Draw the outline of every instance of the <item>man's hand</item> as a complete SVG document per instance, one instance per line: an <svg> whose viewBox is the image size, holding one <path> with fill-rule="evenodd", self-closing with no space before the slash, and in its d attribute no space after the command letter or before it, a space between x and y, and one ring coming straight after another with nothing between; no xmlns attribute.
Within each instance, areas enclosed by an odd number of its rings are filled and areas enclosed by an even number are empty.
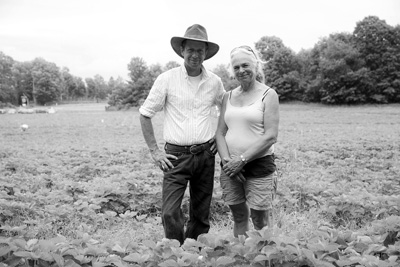
<svg viewBox="0 0 400 267"><path fill-rule="evenodd" d="M210 138L209 144L211 144L210 149L211 152L215 155L217 152L217 147L215 139L215 138L214 136L211 140Z"/></svg>
<svg viewBox="0 0 400 267"><path fill-rule="evenodd" d="M171 159L175 159L176 161L177 157L175 156L170 154L166 154L165 152L158 149L157 150L151 151L151 155L155 164L163 171L165 172L170 170L170 169L174 168L173 164L168 160Z"/></svg>

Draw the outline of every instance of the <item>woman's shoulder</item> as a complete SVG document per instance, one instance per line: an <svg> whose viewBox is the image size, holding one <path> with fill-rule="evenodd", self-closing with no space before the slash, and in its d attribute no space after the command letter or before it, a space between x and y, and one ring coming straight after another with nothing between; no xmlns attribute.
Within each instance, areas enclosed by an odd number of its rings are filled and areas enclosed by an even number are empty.
<svg viewBox="0 0 400 267"><path fill-rule="evenodd" d="M277 94L276 90L269 86L265 84L261 84L261 88L260 88L264 95L269 94L275 95Z"/></svg>
<svg viewBox="0 0 400 267"><path fill-rule="evenodd" d="M237 87L231 90L227 91L226 92L225 94L229 97L231 97L237 95L239 91L240 87L241 86Z"/></svg>
<svg viewBox="0 0 400 267"><path fill-rule="evenodd" d="M264 85L263 93L262 102L266 103L267 102L274 102L278 101L279 103L279 96L275 89L272 88L267 85Z"/></svg>

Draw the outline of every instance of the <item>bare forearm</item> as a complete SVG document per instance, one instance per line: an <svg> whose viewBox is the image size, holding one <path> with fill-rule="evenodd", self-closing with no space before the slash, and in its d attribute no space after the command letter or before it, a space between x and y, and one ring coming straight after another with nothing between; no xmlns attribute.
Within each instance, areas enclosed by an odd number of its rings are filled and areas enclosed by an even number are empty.
<svg viewBox="0 0 400 267"><path fill-rule="evenodd" d="M152 123L151 118L140 115L140 121L143 135L146 143L150 151L154 151L159 149L157 143L155 136L153 127Z"/></svg>
<svg viewBox="0 0 400 267"><path fill-rule="evenodd" d="M248 161L251 161L260 157L264 154L266 150L267 150L272 147L271 146L277 142L277 136L275 135L266 135L268 136L264 136L261 138L251 146L242 154L244 158Z"/></svg>
<svg viewBox="0 0 400 267"><path fill-rule="evenodd" d="M223 135L217 133L216 136L216 141L219 155L221 159L223 164L224 164L227 158L230 158L230 154L226 143L225 138Z"/></svg>

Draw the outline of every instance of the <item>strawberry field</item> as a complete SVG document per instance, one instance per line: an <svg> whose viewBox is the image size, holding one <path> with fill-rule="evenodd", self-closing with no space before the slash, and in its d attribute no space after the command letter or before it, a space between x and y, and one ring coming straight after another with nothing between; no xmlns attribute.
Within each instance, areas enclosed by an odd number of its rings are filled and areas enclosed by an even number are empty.
<svg viewBox="0 0 400 267"><path fill-rule="evenodd" d="M164 239L160 217L162 173L152 162L141 133L138 110L106 112L103 104L78 104L55 106L56 114L0 114L0 266L259 266L400 266L400 105L362 106L326 106L311 104L281 104L281 117L279 139L276 148L277 165L279 169L279 182L274 214L275 228L249 232L247 237L233 238L231 231L232 223L228 207L222 202L218 176L220 171L216 168L214 197L212 205L212 226L209 234L203 235L196 240L187 240L183 246L173 240ZM162 114L153 119L157 137L162 147ZM183 211L188 212L187 197L183 203ZM29 127L22 131L23 123Z"/></svg>

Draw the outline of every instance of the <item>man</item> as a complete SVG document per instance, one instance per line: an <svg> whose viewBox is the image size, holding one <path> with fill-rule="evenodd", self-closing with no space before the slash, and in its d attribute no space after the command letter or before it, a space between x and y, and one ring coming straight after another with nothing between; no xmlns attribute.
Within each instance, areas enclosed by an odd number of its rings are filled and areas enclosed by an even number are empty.
<svg viewBox="0 0 400 267"><path fill-rule="evenodd" d="M186 31L184 37L172 37L171 46L176 53L185 60L183 65L161 74L154 83L146 100L139 110L142 130L144 137L154 161L164 173L162 192L162 220L166 238L177 239L182 245L186 237L196 239L200 234L208 232L210 227L209 220L209 212L213 189L215 160L216 147L210 112L216 105L220 106L224 92L223 85L219 77L205 69L202 63L216 54L219 49L218 45L208 40L206 29L200 25L196 24L189 27ZM164 110L164 127L163 136L166 143L164 147L165 151L159 149L154 133L151 118L160 110ZM186 230L184 232L184 219L181 208L182 201L188 182L190 186L190 204L189 219Z"/></svg>

